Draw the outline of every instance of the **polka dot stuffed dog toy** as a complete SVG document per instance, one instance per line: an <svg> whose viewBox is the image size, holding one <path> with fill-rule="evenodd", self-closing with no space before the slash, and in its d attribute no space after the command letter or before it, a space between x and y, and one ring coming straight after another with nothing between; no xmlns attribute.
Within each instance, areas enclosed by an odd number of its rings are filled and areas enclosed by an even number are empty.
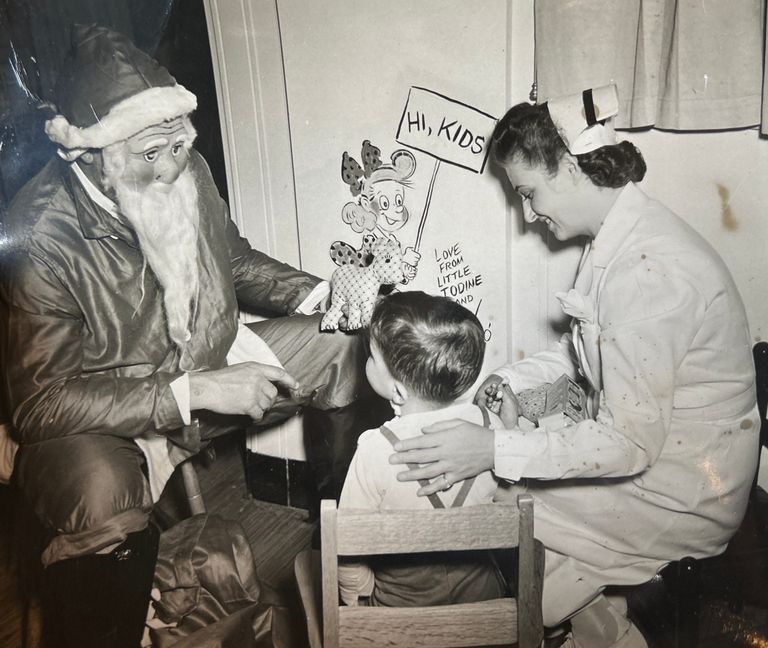
<svg viewBox="0 0 768 648"><path fill-rule="evenodd" d="M342 315L342 307L347 304L347 330L353 330L368 326L380 285L392 285L403 281L402 256L400 245L397 241L379 237L372 245L371 252L373 259L370 265L364 267L345 265L336 269L332 276L332 294L330 307L322 319L321 330L335 330Z"/></svg>

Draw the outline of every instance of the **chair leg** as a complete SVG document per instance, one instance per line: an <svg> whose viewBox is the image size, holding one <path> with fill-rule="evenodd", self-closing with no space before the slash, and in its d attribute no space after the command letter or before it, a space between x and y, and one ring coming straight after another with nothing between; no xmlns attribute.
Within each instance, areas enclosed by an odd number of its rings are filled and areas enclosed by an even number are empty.
<svg viewBox="0 0 768 648"><path fill-rule="evenodd" d="M700 591L701 587L700 568L698 561L690 557L686 557L675 564L674 576L675 620L675 642L676 648L694 648L698 647L699 631Z"/></svg>
<svg viewBox="0 0 768 648"><path fill-rule="evenodd" d="M180 468L186 495L191 514L195 515L206 512L206 508L203 500L198 478L194 466L189 459L180 464Z"/></svg>
<svg viewBox="0 0 768 648"><path fill-rule="evenodd" d="M37 598L26 598L22 601L21 642L21 648L40 648L43 644L43 621L42 608L40 602Z"/></svg>

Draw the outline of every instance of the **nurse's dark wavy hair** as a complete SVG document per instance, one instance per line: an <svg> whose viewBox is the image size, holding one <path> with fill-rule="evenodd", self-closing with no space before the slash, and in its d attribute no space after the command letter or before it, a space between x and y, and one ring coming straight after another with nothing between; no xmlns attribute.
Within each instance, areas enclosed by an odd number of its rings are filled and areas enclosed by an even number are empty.
<svg viewBox="0 0 768 648"><path fill-rule="evenodd" d="M532 167L545 167L550 174L556 173L560 162L567 149L550 117L546 104L534 105L525 102L513 106L497 124L492 135L492 156L498 164L503 165L515 159L521 160ZM596 186L618 188L632 182L639 182L645 175L646 165L641 153L631 142L623 141L614 145L604 146L593 151L575 156L579 166Z"/></svg>
<svg viewBox="0 0 768 648"><path fill-rule="evenodd" d="M484 330L476 316L470 311L447 297L429 295L421 291L393 292L379 299L372 314L369 332L370 339L375 342L391 375L422 398L437 403L450 403L464 394L476 381L481 371L485 349Z"/></svg>

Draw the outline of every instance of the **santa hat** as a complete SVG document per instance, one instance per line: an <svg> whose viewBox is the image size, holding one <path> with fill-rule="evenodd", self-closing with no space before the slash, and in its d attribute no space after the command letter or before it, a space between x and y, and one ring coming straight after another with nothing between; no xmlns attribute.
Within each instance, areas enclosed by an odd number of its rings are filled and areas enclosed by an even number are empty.
<svg viewBox="0 0 768 648"><path fill-rule="evenodd" d="M64 159L73 160L89 149L98 149L126 139L146 128L191 113L196 107L196 96L176 82L167 70L138 48L125 36L96 25L74 25L72 50L64 64L57 86L59 114L45 123L45 131L50 139L61 147L59 153Z"/></svg>
<svg viewBox="0 0 768 648"><path fill-rule="evenodd" d="M613 122L613 118L618 112L618 95L616 85L610 84L571 95L548 100L547 105L550 116L569 152L574 155L583 154L604 146L617 143Z"/></svg>

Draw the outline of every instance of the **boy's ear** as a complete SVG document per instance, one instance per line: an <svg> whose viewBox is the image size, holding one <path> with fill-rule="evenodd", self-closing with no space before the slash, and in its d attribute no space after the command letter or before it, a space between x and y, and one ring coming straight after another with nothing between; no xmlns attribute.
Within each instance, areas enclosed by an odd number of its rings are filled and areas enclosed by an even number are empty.
<svg viewBox="0 0 768 648"><path fill-rule="evenodd" d="M408 400L409 394L407 387L401 382L394 379L392 387L393 392L392 397L392 402L396 405L401 406Z"/></svg>

